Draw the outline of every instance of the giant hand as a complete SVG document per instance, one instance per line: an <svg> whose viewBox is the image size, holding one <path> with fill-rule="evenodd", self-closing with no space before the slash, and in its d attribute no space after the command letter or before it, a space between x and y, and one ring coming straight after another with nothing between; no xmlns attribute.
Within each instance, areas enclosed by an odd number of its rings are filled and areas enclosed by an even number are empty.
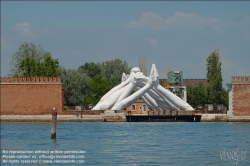
<svg viewBox="0 0 250 166"><path fill-rule="evenodd" d="M194 110L190 105L174 94L168 90L162 87L159 83L159 76L155 65L153 63L149 77L147 77L141 72L139 68L136 67L132 69L129 76L123 73L122 79L122 83L113 88L107 93L106 93L92 110L105 110L109 109L114 110L122 110L131 105L141 97L144 101L151 109L156 110ZM132 91L135 91L132 95Z"/></svg>

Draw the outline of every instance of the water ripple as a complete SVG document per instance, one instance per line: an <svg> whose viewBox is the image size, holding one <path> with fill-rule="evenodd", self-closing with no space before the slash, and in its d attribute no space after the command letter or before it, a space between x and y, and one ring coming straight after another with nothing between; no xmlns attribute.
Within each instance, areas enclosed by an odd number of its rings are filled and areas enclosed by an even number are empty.
<svg viewBox="0 0 250 166"><path fill-rule="evenodd" d="M224 150L235 149L248 150L248 160L249 160L250 142L250 123L180 123L100 123L69 123L59 123L57 126L57 140L50 140L50 124L42 123L11 123L1 124L1 150L82 150L86 151L85 165L176 165L235 165L235 161L223 161L220 157L220 152ZM250 165L249 161L239 161L238 165Z"/></svg>

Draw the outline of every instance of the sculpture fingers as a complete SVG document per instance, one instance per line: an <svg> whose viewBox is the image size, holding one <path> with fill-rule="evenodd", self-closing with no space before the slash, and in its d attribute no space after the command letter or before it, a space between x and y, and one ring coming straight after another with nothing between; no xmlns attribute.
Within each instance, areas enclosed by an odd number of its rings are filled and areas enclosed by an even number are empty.
<svg viewBox="0 0 250 166"><path fill-rule="evenodd" d="M132 82L129 83L124 89L124 90L121 94L121 95L117 97L118 99L115 103L114 105L118 105L118 103L126 98L130 95L132 91L135 87L136 83L132 81ZM116 109L112 107L111 109L114 110Z"/></svg>
<svg viewBox="0 0 250 166"><path fill-rule="evenodd" d="M165 97L166 97L168 101L169 101L176 106L178 106L180 109L185 110L194 110L190 105L174 94L168 90L164 88L160 85L158 85L155 89L159 92Z"/></svg>
<svg viewBox="0 0 250 166"><path fill-rule="evenodd" d="M99 101L97 104L92 110L101 110L110 109L118 99L120 95L124 92L127 86L124 87L115 92L104 100L103 101Z"/></svg>
<svg viewBox="0 0 250 166"><path fill-rule="evenodd" d="M130 76L129 78L120 84L116 86L113 88L103 96L100 100L100 101L104 101L106 99L115 92L122 88L130 83Z"/></svg>
<svg viewBox="0 0 250 166"><path fill-rule="evenodd" d="M146 93L142 96L145 97L150 104L156 109L153 110L162 110L162 109L157 103L153 97L152 97L147 93Z"/></svg>
<svg viewBox="0 0 250 166"><path fill-rule="evenodd" d="M139 90L134 93L130 96L124 99L112 107L113 110L120 110L124 109L129 106L136 101L153 86L153 83L156 79L158 72L157 74L157 70L155 71L156 68L154 67L154 63L152 66L149 80L145 86Z"/></svg>
<svg viewBox="0 0 250 166"><path fill-rule="evenodd" d="M153 87L152 89L152 93L156 93L162 100L160 101L165 104L164 105L166 104L170 111L171 110L181 110L177 107L179 106L177 106L172 103L163 95L156 89Z"/></svg>
<svg viewBox="0 0 250 166"><path fill-rule="evenodd" d="M149 102L144 96L143 94L142 97L141 97L144 102L145 104L146 102L146 104L150 110L156 110Z"/></svg>
<svg viewBox="0 0 250 166"><path fill-rule="evenodd" d="M179 108L178 108L169 101L163 96L152 88L153 89L151 89L147 92L151 98L153 98L158 106L163 110L179 110Z"/></svg>

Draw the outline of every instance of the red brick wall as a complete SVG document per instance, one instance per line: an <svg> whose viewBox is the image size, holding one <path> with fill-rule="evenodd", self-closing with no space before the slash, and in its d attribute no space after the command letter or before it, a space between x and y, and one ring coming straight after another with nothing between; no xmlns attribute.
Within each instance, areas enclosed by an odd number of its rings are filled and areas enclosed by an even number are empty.
<svg viewBox="0 0 250 166"><path fill-rule="evenodd" d="M10 78L1 78L0 90L1 96L1 115L36 115L51 114L53 107L56 107L58 114L62 113L63 105L62 100L63 102L63 97L61 79L59 78L30 78L32 79L20 78L16 79Z"/></svg>
<svg viewBox="0 0 250 166"><path fill-rule="evenodd" d="M250 116L250 84L236 84L232 86L233 94L233 99L232 103L233 107L233 115L236 116Z"/></svg>

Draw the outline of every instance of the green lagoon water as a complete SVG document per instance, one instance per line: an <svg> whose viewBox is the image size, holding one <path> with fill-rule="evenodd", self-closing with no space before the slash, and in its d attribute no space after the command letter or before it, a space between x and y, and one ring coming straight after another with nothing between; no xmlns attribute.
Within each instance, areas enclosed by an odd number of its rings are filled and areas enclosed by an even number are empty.
<svg viewBox="0 0 250 166"><path fill-rule="evenodd" d="M30 165L120 165L181 165L195 165L204 166L211 165L215 166L226 165L239 165L250 166L250 123L204 123L200 122L196 123L177 122L161 123L108 123L100 122L96 123L92 122L80 123L61 123L57 124L57 139L52 141L50 137L51 123L1 123L1 165L28 165L26 164L20 164L21 160L26 160L38 162ZM63 164L55 163L56 160L71 160L72 163L65 163ZM71 158L53 158L57 155L65 155L72 155ZM23 158L26 156L34 156L37 158ZM14 160L19 161L19 163L11 162ZM10 154L15 152L19 154ZM59 154L62 152L68 154ZM49 164L44 162L53 162Z"/></svg>

